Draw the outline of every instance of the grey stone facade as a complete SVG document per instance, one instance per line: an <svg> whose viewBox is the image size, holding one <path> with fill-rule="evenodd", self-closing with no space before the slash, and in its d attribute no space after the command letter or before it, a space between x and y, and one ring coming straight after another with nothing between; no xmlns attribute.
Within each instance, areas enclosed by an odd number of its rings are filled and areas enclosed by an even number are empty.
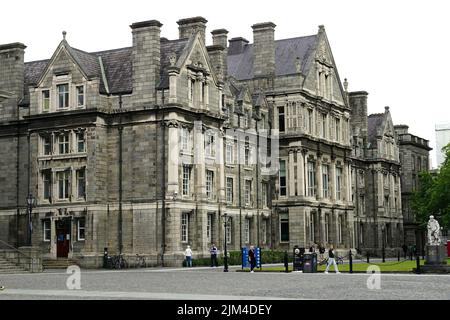
<svg viewBox="0 0 450 320"><path fill-rule="evenodd" d="M242 245L257 244L264 248L291 249L296 245L308 247L313 243L332 244L340 250L357 248L378 252L384 246L393 250L399 246L403 231L400 190L398 147L388 109L383 115L367 116L367 92L348 93L346 81L342 86L323 25L316 35L275 41L275 24L268 22L253 25L254 44L242 38L227 39L227 30L212 30L213 46L205 47L206 18L194 17L178 21L180 38L172 41L160 37L161 23L155 20L131 24L133 47L90 53L71 47L64 37L51 59L24 63L24 44L0 45L0 148L5 151L0 158L0 238L17 246L25 245L27 230L26 196L31 193L39 202L32 212L32 245L40 247L45 258L69 257L86 267L101 266L104 247L112 254L123 253L132 262L135 254L144 254L153 265L180 265L186 245L192 246L194 257L208 257L210 244L215 243L223 250L224 232L229 236L229 250L238 250ZM267 149L272 157L271 172L260 162ZM277 151L269 148L262 137L270 132L268 143L278 142ZM229 227L224 228L224 213L229 217Z"/></svg>

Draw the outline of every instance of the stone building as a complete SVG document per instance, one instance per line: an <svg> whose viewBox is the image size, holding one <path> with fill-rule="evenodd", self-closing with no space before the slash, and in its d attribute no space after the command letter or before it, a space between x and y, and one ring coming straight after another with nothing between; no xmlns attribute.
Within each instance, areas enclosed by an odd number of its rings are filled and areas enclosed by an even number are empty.
<svg viewBox="0 0 450 320"><path fill-rule="evenodd" d="M225 237L231 251L250 244L283 250L315 243L332 244L339 249L360 248L378 252L383 247L398 247L402 231L401 197L398 150L389 109L384 114L367 116L367 92L347 92L347 83L342 84L324 28L320 26L317 34L289 39L275 40L275 24L268 22L253 25L253 44L243 38L228 39L225 28L212 31L212 46L206 46L206 18L194 17L178 21L179 39L169 40L160 36L162 24L155 20L132 23L132 47L89 53L70 46L64 34L51 59L24 63L25 45L18 43L0 45L0 148L5 151L0 158L0 240L19 246L26 244L27 228L26 198L29 193L38 200L32 211L32 245L39 247L45 258L70 257L83 266L101 266L104 247L112 254L122 253L129 258L141 253L154 265L180 265L186 245L191 245L196 257L209 256L209 246L215 242L222 250Z"/></svg>
<svg viewBox="0 0 450 320"><path fill-rule="evenodd" d="M425 239L425 231L420 228L415 219L415 214L411 207L412 193L419 187L419 175L421 171L430 171L429 152L433 149L429 147L428 140L423 139L408 132L409 127L406 125L397 125L394 127L398 137L400 152L400 159L402 166L401 179L402 201L402 208L404 223L404 236L403 243L408 246L415 245L420 253L424 252Z"/></svg>

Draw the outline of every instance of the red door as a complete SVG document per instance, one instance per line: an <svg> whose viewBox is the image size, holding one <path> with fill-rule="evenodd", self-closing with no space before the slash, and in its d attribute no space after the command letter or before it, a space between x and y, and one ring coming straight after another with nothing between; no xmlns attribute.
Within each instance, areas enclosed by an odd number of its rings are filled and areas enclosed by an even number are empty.
<svg viewBox="0 0 450 320"><path fill-rule="evenodd" d="M58 220L60 221L56 221L56 225L57 247L57 257L60 258L67 258L68 256L70 245L70 227L71 223L70 220Z"/></svg>

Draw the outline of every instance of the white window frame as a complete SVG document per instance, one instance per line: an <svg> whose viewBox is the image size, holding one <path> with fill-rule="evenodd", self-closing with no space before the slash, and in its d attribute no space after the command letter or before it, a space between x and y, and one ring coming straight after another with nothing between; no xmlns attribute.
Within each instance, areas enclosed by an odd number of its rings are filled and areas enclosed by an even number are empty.
<svg viewBox="0 0 450 320"><path fill-rule="evenodd" d="M191 170L191 166L189 165L183 164L182 169L182 196L188 197L189 195L190 197L190 190Z"/></svg>
<svg viewBox="0 0 450 320"><path fill-rule="evenodd" d="M86 105L86 89L85 85L78 85L75 87L76 97L76 107L79 108L84 108ZM79 89L81 88L82 90L82 96L83 102L80 106L79 102L80 94Z"/></svg>
<svg viewBox="0 0 450 320"><path fill-rule="evenodd" d="M248 244L250 243L250 220L249 218L245 218L244 231L245 239L245 243Z"/></svg>
<svg viewBox="0 0 450 320"><path fill-rule="evenodd" d="M51 98L51 94L49 89L45 89L41 91L41 95L42 111L45 112L49 112L51 107L51 102L50 104ZM45 95L43 94L48 93L48 97L43 96ZM46 106L46 101L48 104L47 109Z"/></svg>
<svg viewBox="0 0 450 320"><path fill-rule="evenodd" d="M57 93L57 104L58 110L65 110L70 108L70 87L69 83L61 83L56 85ZM64 87L62 86L66 86L67 87L67 91L61 91L60 88ZM63 96L63 107L61 107L61 93Z"/></svg>
<svg viewBox="0 0 450 320"><path fill-rule="evenodd" d="M228 204L232 204L234 200L234 178L232 177L226 177L226 200ZM229 183L231 180L231 189Z"/></svg>
<svg viewBox="0 0 450 320"><path fill-rule="evenodd" d="M44 220L43 221L43 241L46 242L50 242L51 240L51 219L46 219ZM47 236L47 231L50 231L50 236L48 239ZM48 222L48 227L47 225Z"/></svg>
<svg viewBox="0 0 450 320"><path fill-rule="evenodd" d="M244 182L244 196L245 204L246 206L250 206L252 201L251 197L252 189L252 180L249 179L245 179Z"/></svg>
<svg viewBox="0 0 450 320"><path fill-rule="evenodd" d="M315 197L316 195L316 183L317 185L316 178L316 163L312 161L308 160L310 161L307 161L307 167L308 191L308 196L311 197Z"/></svg>
<svg viewBox="0 0 450 320"><path fill-rule="evenodd" d="M341 167L336 167L336 200L342 200L342 175L343 171Z"/></svg>
<svg viewBox="0 0 450 320"><path fill-rule="evenodd" d="M48 134L49 135L45 135L41 136L42 148L42 152L41 154L45 156L46 155L50 155L53 153L52 150L52 135ZM46 153L46 146L49 145L49 153ZM48 144L46 143L46 139L48 139Z"/></svg>
<svg viewBox="0 0 450 320"><path fill-rule="evenodd" d="M207 133L206 135L205 133L205 153L207 157L214 157L215 155L215 134L211 133Z"/></svg>
<svg viewBox="0 0 450 320"><path fill-rule="evenodd" d="M210 170L206 170L206 195L208 199L213 199L214 191L214 171Z"/></svg>
<svg viewBox="0 0 450 320"><path fill-rule="evenodd" d="M59 135L58 136L58 154L69 154L70 152L70 133L63 133ZM64 138L66 137L67 139L68 140L64 139L64 141L62 141L63 136ZM61 152L62 148L65 152Z"/></svg>
<svg viewBox="0 0 450 320"><path fill-rule="evenodd" d="M77 153L85 153L86 151L86 133L85 131L81 131L76 133L77 146ZM80 149L80 143L83 143L83 149L81 152ZM82 136L82 139L80 139L80 136Z"/></svg>
<svg viewBox="0 0 450 320"><path fill-rule="evenodd" d="M189 213L185 212L183 212L181 218L181 242L183 243L187 243L189 240Z"/></svg>
<svg viewBox="0 0 450 320"><path fill-rule="evenodd" d="M71 188L70 184L71 176L71 171L69 170L66 170L62 171L58 171L56 176L57 180L57 184L58 192L57 192L59 201L60 200L66 200L70 199L71 193ZM61 197L61 193L60 184L62 180L63 182L63 197ZM67 197L64 197L66 189L66 185L64 181L66 181L67 179ZM65 179L61 179L60 177L62 174Z"/></svg>
<svg viewBox="0 0 450 320"><path fill-rule="evenodd" d="M42 176L42 199L48 201L51 199L52 195L52 174L51 170L44 170L41 172ZM47 198L45 198L45 187L46 181L48 181L48 185L49 197ZM45 177L46 173L49 173L49 180L45 180Z"/></svg>
<svg viewBox="0 0 450 320"><path fill-rule="evenodd" d="M234 164L234 143L229 142L231 143L226 143L226 163L229 164Z"/></svg>
<svg viewBox="0 0 450 320"><path fill-rule="evenodd" d="M82 199L86 198L86 188L87 184L86 183L87 179L86 174L86 170L85 168L81 168L81 169L76 170L76 174L77 192L76 190L77 197L78 199ZM84 195L80 195L80 175L81 171L83 173L84 189Z"/></svg>
<svg viewBox="0 0 450 320"><path fill-rule="evenodd" d="M327 164L322 164L322 192L323 198L329 198L330 194L329 189L329 165Z"/></svg>
<svg viewBox="0 0 450 320"><path fill-rule="evenodd" d="M86 239L86 219L84 218L80 218L78 219L77 220L77 241L85 241ZM84 237L81 237L81 230L85 231L84 232ZM84 222L84 226L82 228L80 222L82 221Z"/></svg>

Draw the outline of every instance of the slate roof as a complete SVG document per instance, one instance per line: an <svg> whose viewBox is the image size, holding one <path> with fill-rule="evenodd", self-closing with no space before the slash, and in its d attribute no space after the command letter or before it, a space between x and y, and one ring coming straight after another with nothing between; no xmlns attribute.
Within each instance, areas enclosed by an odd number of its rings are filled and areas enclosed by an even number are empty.
<svg viewBox="0 0 450 320"><path fill-rule="evenodd" d="M306 75L310 68L314 58L312 54L316 46L316 43L318 39L317 35L278 40L275 41L275 75L278 76L293 74L297 73L296 66L297 57L300 58L301 64L301 73ZM246 44L242 53L228 55L227 64L228 62L228 74L238 80L247 80L253 78L253 64L254 60L253 51L253 44Z"/></svg>
<svg viewBox="0 0 450 320"><path fill-rule="evenodd" d="M68 46L66 46L73 57L83 70L88 77L99 77L101 82L100 87L100 93L107 93L101 72L99 57L101 57L110 94L123 94L132 92L132 48L130 47L90 53ZM168 40L163 38L161 40L161 80L160 87L168 88L168 77L166 69L170 64L169 60L169 56L173 51L179 58L189 39ZM39 80L51 59L47 60L35 61L25 63L25 82L26 86L35 85Z"/></svg>

